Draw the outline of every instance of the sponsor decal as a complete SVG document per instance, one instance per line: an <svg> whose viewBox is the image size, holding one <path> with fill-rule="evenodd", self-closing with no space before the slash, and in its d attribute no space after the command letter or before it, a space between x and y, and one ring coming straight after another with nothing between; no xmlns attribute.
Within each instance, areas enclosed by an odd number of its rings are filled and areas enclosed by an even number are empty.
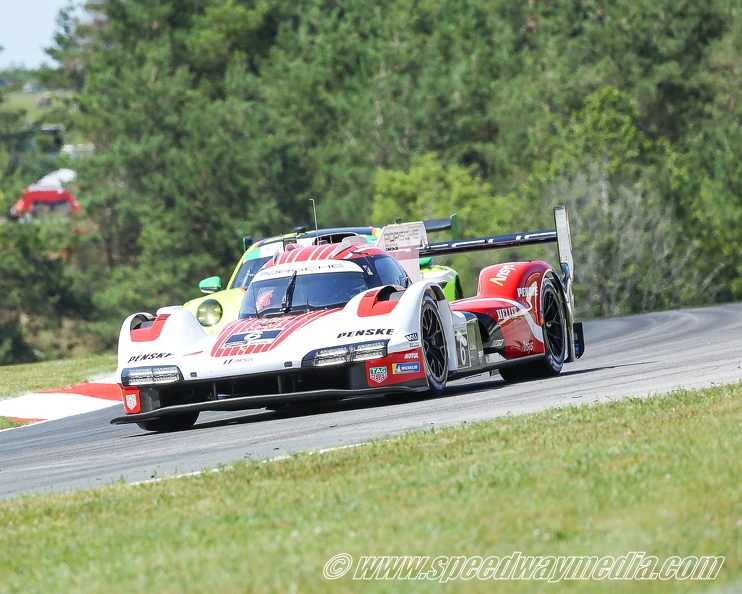
<svg viewBox="0 0 742 594"><path fill-rule="evenodd" d="M130 357L127 363L150 360L161 359L173 356L173 353L150 353Z"/></svg>
<svg viewBox="0 0 742 594"><path fill-rule="evenodd" d="M502 322L517 316L520 311L518 307L510 307L506 308L501 308L496 310L498 321Z"/></svg>
<svg viewBox="0 0 742 594"><path fill-rule="evenodd" d="M407 353L404 355L404 359L419 359L419 353L417 352L410 352L412 353Z"/></svg>
<svg viewBox="0 0 742 594"><path fill-rule="evenodd" d="M420 362L410 362L408 363L394 363L392 366L392 374L420 373Z"/></svg>
<svg viewBox="0 0 742 594"><path fill-rule="evenodd" d="M270 305L273 292L273 289L263 291L255 298L255 306L258 311L261 311Z"/></svg>
<svg viewBox="0 0 742 594"><path fill-rule="evenodd" d="M400 249L400 247L419 246L423 243L419 227L405 227L399 230L387 229L384 234L384 241L385 245L383 246L386 251L395 251Z"/></svg>
<svg viewBox="0 0 742 594"><path fill-rule="evenodd" d="M223 348L227 348L245 346L252 344L260 344L269 343L276 339L282 330L272 330L252 331L245 333L235 334L228 339L223 346Z"/></svg>
<svg viewBox="0 0 742 594"><path fill-rule="evenodd" d="M527 309L517 302L509 299L500 298L500 300L512 304L512 307L497 309L496 314L500 323L512 318L522 318L528 326L533 337L537 342L543 342L543 331L541 327L535 320L535 313L530 313Z"/></svg>
<svg viewBox="0 0 742 594"><path fill-rule="evenodd" d="M241 363L252 362L254 358L250 357L240 357L236 358L230 358L225 360L223 364L226 365L234 363Z"/></svg>
<svg viewBox="0 0 742 594"><path fill-rule="evenodd" d="M514 265L507 264L507 265L502 266L496 275L488 280L494 283L501 287L503 287L509 276L516 268Z"/></svg>
<svg viewBox="0 0 742 594"><path fill-rule="evenodd" d="M533 342L534 341L528 341L522 344L522 352L527 353L533 352L535 350L535 346Z"/></svg>
<svg viewBox="0 0 742 594"><path fill-rule="evenodd" d="M128 410L133 411L137 406L137 397L135 393L127 393L125 398L126 406Z"/></svg>
<svg viewBox="0 0 742 594"><path fill-rule="evenodd" d="M292 266L290 270L280 268L278 269L271 268L262 270L260 274L262 278L268 277L276 275L282 276L290 275L293 271L300 272L305 272L332 269L345 269L344 263L336 262L326 263L315 264L313 263L302 266L299 264Z"/></svg>
<svg viewBox="0 0 742 594"><path fill-rule="evenodd" d="M390 335L394 333L394 329L378 329L374 328L372 329L358 330L356 331L342 332L337 335L337 338L345 337L368 336Z"/></svg>
<svg viewBox="0 0 742 594"><path fill-rule="evenodd" d="M141 409L139 397L139 390L135 387L122 387L122 399L126 415L129 414L139 413Z"/></svg>
<svg viewBox="0 0 742 594"><path fill-rule="evenodd" d="M420 342L418 333L410 333L412 334L408 334L404 337L409 341L409 345L411 348L415 348L421 346L421 342Z"/></svg>
<svg viewBox="0 0 742 594"><path fill-rule="evenodd" d="M519 287L517 291L518 293L518 297L526 303L529 311L535 312L538 308L537 301L538 303L538 292L539 278L537 274L531 274L528 279L536 279L529 283L524 287Z"/></svg>
<svg viewBox="0 0 742 594"><path fill-rule="evenodd" d="M379 367L373 367L369 368L369 378L373 381L377 383L381 383L385 381L387 377L387 366L381 366Z"/></svg>

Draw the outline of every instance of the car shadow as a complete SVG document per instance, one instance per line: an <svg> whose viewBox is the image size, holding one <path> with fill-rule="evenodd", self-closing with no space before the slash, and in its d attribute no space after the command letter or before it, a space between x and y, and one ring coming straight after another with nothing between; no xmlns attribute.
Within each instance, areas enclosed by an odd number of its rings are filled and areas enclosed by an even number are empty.
<svg viewBox="0 0 742 594"><path fill-rule="evenodd" d="M234 411L238 416L204 421L196 424L186 431L196 431L227 426L242 425L340 412L359 410L370 408L395 407L420 402L444 399L471 393L495 390L513 385L504 381L499 375L489 377L460 379L446 387L444 394L434 397L424 394L365 395L343 400L301 403L277 410L254 409L247 411ZM526 384L532 381L557 380L561 377L575 376L599 371L650 364L651 361L618 365L594 367L583 369L562 371L560 375L549 378L536 378L517 383ZM140 437L153 434L147 432L134 434L126 437Z"/></svg>

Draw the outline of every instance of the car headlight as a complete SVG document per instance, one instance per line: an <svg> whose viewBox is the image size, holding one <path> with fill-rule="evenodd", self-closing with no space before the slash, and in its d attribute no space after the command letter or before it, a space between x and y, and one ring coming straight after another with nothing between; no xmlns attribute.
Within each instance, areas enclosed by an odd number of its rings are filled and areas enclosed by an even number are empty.
<svg viewBox="0 0 742 594"><path fill-rule="evenodd" d="M207 299L198 306L196 318L201 325L207 327L213 326L221 320L223 313L223 309L221 305L218 301L211 299Z"/></svg>
<svg viewBox="0 0 742 594"><path fill-rule="evenodd" d="M302 366L319 367L382 358L387 355L387 345L388 341L375 341L327 348L310 352L302 361Z"/></svg>
<svg viewBox="0 0 742 594"><path fill-rule="evenodd" d="M127 368L122 371L122 385L127 386L149 385L174 383L183 379L180 371L177 366L158 366L154 367L147 367Z"/></svg>

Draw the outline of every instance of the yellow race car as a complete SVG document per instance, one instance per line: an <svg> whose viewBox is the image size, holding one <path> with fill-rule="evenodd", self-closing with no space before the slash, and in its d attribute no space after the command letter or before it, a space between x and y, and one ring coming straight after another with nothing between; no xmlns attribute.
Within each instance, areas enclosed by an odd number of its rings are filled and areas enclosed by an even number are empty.
<svg viewBox="0 0 742 594"><path fill-rule="evenodd" d="M306 227L297 227L293 233L261 239L254 242L250 236L243 238L244 252L233 272L224 290L220 276L213 276L199 281L199 289L208 296L190 300L182 306L194 314L201 325L208 333L218 333L230 322L238 318L245 291L257 272L276 253L282 253L287 244L312 245L319 235L321 240L331 243L339 243L343 238L358 235L365 235L371 244L375 241L381 229L376 227L361 227L322 229L318 231L307 231Z"/></svg>
<svg viewBox="0 0 742 594"><path fill-rule="evenodd" d="M199 288L206 296L190 300L184 304L183 308L193 313L206 332L211 334L218 333L228 324L238 318L246 288L263 265L277 253L282 253L287 244L312 245L319 239L331 243L340 243L344 238L358 235L365 236L369 244L375 244L383 228L370 226L333 228L308 231L306 227L298 227L291 233L253 241L249 235L242 239L244 252L224 289L220 276L209 277L199 282ZM432 258L420 258L420 272L424 279L436 282L442 287L448 301L463 298L458 272L449 267L433 264ZM458 238L456 214L448 218L424 221L427 232L432 232L450 229L453 241Z"/></svg>

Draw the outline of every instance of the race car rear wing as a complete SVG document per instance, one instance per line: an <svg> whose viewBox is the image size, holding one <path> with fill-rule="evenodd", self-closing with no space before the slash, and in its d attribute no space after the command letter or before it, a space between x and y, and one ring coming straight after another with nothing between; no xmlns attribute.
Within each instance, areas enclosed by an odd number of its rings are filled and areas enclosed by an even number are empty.
<svg viewBox="0 0 742 594"><path fill-rule="evenodd" d="M574 324L573 299L573 285L574 265L572 253L571 236L566 206L555 206L554 211L555 229L524 233L428 243L424 225L420 223L410 223L385 227L380 238L380 247L393 250L403 249L410 252L400 263L406 268L412 263L412 258L447 255L453 255L484 250L510 248L551 243L556 243L562 276L560 279L564 296L570 347L567 360L574 360L580 357L584 349L584 339L582 333L582 324ZM391 246L384 246L386 233L389 228L389 235L397 239L404 235L401 231L408 225L412 226L404 246L391 242Z"/></svg>

